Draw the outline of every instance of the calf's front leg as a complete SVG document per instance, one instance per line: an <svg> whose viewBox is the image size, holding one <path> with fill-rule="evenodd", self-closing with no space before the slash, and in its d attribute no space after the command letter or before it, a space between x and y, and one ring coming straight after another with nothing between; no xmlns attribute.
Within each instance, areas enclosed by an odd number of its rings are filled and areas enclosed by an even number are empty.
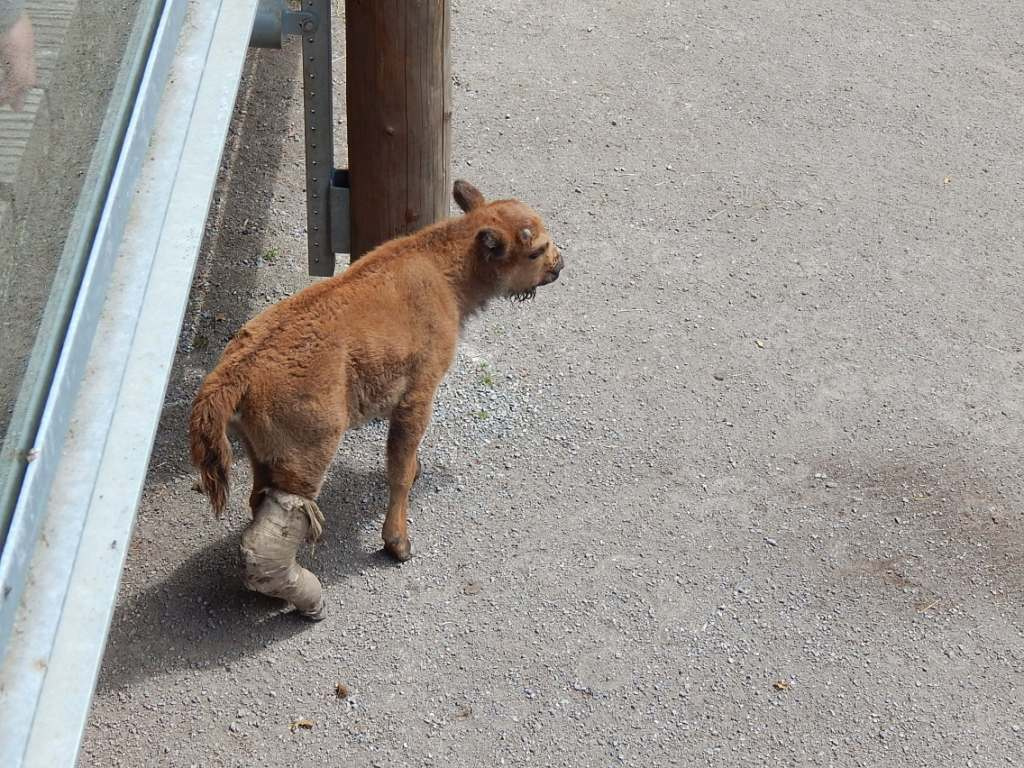
<svg viewBox="0 0 1024 768"><path fill-rule="evenodd" d="M382 536L386 551L397 560L406 561L413 555L407 527L409 496L412 486L419 474L418 447L429 422L431 407L431 399L404 402L396 408L391 417L387 443L387 468L389 488L388 508L382 531Z"/></svg>

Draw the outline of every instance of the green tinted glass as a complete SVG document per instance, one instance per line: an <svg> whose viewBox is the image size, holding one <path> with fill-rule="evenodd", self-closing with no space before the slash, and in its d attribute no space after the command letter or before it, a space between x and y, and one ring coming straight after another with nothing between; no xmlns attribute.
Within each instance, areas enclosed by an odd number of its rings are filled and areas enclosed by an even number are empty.
<svg viewBox="0 0 1024 768"><path fill-rule="evenodd" d="M33 442L111 178L163 0L0 0L0 440L0 542L6 534L25 468L34 457Z"/></svg>

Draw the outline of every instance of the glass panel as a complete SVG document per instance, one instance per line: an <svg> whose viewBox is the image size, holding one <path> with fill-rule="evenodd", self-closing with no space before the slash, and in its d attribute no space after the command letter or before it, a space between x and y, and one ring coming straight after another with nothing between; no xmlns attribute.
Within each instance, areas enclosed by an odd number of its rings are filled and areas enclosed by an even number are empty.
<svg viewBox="0 0 1024 768"><path fill-rule="evenodd" d="M0 439L0 549L10 524L10 515L31 450L53 372L156 25L164 0L0 0Z"/></svg>

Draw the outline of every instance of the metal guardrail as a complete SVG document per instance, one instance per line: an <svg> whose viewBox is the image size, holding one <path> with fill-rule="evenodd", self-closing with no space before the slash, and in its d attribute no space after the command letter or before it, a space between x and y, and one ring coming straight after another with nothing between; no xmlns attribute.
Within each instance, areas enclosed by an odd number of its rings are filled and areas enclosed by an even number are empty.
<svg viewBox="0 0 1024 768"><path fill-rule="evenodd" d="M124 119L122 146L106 185L103 173L96 174L98 189L84 191L91 199L75 214L97 219L94 233L88 227L73 227L75 242L67 244L62 258L84 264L82 279L75 285L67 285L68 301L74 305L65 332L56 331L43 342L55 348L56 365L49 390L39 394L45 401L11 516L10 525L0 551L0 650L6 646L25 582L29 560L35 548L70 421L71 407L86 369L86 363L135 188L187 4L186 0L169 0L152 6L154 18L142 17L137 21L130 44L135 61L125 68L115 88L124 102L107 117L110 124ZM115 135L120 131L112 124L106 128Z"/></svg>
<svg viewBox="0 0 1024 768"><path fill-rule="evenodd" d="M52 462L53 485L40 506L41 539L26 546L24 581L28 586L13 617L8 643L0 647L0 760L5 768L74 766L96 679L171 365L238 86L257 0L168 0L132 118L134 139L125 143L119 165L125 174L134 168L138 184L124 176L128 202L108 198L105 228L95 246L109 253L106 294L80 293L74 322L89 323L105 343L91 348L66 347L59 374L81 376L75 396L55 387L48 408L62 408L72 428L39 456Z"/></svg>

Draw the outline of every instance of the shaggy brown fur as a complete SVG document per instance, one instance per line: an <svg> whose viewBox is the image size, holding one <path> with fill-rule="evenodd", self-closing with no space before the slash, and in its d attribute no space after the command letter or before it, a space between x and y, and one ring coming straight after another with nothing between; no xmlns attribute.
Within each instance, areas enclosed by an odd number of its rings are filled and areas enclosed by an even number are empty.
<svg viewBox="0 0 1024 768"><path fill-rule="evenodd" d="M488 203L474 186L458 180L453 196L466 215L430 226L413 235L385 243L335 277L313 285L265 310L240 329L200 388L190 418L191 458L217 514L226 506L231 449L225 432L230 420L247 448L254 475L250 504L254 513L267 489L275 489L315 500L344 431L374 418L388 418L387 469L390 496L382 534L387 552L401 561L412 555L406 524L409 491L418 472L417 449L429 421L435 392L453 359L461 325L494 297L530 298L537 287L555 281L564 263L537 213L514 199Z"/></svg>

